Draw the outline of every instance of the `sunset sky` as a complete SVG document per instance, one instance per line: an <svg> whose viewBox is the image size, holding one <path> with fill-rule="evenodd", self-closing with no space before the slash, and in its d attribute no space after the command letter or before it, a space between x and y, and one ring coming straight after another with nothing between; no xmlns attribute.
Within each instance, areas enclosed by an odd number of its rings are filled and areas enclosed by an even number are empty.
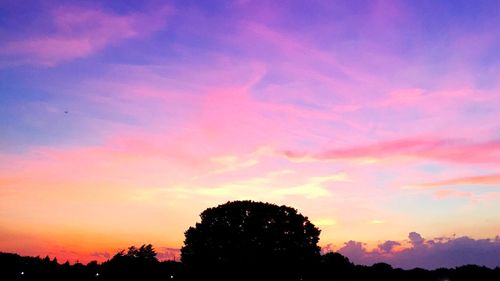
<svg viewBox="0 0 500 281"><path fill-rule="evenodd" d="M500 267L500 1L66 1L0 1L0 251L56 257L61 261L103 261L125 247L152 242L162 259L172 258L183 243L185 229L196 223L202 210L232 200L248 199L288 205L298 209L322 230L320 243L324 250L340 251L355 262L369 264L380 260L407 268L417 266L429 268L471 263Z"/></svg>

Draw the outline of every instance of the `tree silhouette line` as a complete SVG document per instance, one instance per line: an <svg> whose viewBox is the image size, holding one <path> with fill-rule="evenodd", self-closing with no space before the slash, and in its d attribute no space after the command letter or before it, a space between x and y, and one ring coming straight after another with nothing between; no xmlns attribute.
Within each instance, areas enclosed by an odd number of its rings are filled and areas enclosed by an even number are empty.
<svg viewBox="0 0 500 281"><path fill-rule="evenodd" d="M186 231L184 245L181 250L181 261L158 261L156 252L151 244L143 245L139 247L132 246L115 254L112 258L100 264L94 261L85 265L80 263L59 263L56 258L25 257L10 253L0 253L0 280L173 280L199 281L206 280L306 280L312 281L329 280L355 281L360 280L419 280L439 281L446 280L500 280L500 268L491 269L483 266L469 265L452 268L442 268L434 270L427 270L419 268L408 270L399 269L385 263L378 263L371 266L355 265L346 257L334 252L321 255L318 245L320 230L294 208L266 203L249 201L233 201L208 209L201 213L201 221Z"/></svg>

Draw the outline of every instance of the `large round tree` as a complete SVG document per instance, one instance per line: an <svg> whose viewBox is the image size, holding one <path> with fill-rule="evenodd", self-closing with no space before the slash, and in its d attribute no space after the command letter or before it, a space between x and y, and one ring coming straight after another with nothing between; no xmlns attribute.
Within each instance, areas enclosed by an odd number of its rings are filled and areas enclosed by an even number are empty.
<svg viewBox="0 0 500 281"><path fill-rule="evenodd" d="M261 280L269 278L283 278L302 279L311 265L320 257L320 249L317 245L320 232L307 218L297 212L294 208L266 203L247 201L233 201L208 209L201 213L201 222L190 228L186 231L184 245L181 251L181 259L192 272L196 272L206 277L230 278L238 280L257 278Z"/></svg>

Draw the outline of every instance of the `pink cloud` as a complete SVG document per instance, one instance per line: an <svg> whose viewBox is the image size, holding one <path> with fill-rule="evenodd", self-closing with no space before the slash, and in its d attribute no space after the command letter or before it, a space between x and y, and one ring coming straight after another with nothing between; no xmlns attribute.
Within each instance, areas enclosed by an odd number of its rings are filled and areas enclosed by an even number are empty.
<svg viewBox="0 0 500 281"><path fill-rule="evenodd" d="M453 197L460 197L467 198L471 198L475 195L471 192L460 191L454 190L439 190L435 192L434 192L433 196L437 199L443 199Z"/></svg>
<svg viewBox="0 0 500 281"><path fill-rule="evenodd" d="M18 62L23 63L51 66L67 61L88 56L102 49L111 44L127 39L147 35L160 29L166 24L167 16L172 12L167 6L151 12L135 13L124 15L115 14L98 9L93 9L77 7L62 7L51 10L49 14L55 31L37 35L22 39L6 42L4 46L0 48L0 55L17 57Z"/></svg>
<svg viewBox="0 0 500 281"><path fill-rule="evenodd" d="M446 186L453 185L493 185L497 186L500 185L500 174L492 174L488 175L482 175L478 176L462 177L445 180L426 183L416 185L419 188L430 188ZM446 195L445 193L441 195Z"/></svg>
<svg viewBox="0 0 500 281"><path fill-rule="evenodd" d="M497 163L500 161L500 141L494 141L475 143L470 143L459 140L454 140L427 138L404 138L362 146L358 146L328 150L317 153L308 153L292 150L287 150L282 153L290 159L294 159L309 158L317 160L335 160L365 158L389 158L406 157L426 159L462 164Z"/></svg>
<svg viewBox="0 0 500 281"><path fill-rule="evenodd" d="M407 105L413 105L418 102L424 101L423 93L423 89L413 88L409 88L407 89L402 89L391 92L386 99L376 103L376 106L389 107L399 107Z"/></svg>
<svg viewBox="0 0 500 281"><path fill-rule="evenodd" d="M157 258L160 260L180 260L180 249L178 248L164 247L160 247L156 249L157 253Z"/></svg>
<svg viewBox="0 0 500 281"><path fill-rule="evenodd" d="M222 40L245 50L251 56L265 58L270 68L295 78L296 82L311 80L320 83L321 87L327 88L338 97L353 99L353 92L361 92L360 88L361 82L379 88L383 86L380 78L370 72L360 63L346 63L339 59L340 53L334 50L320 48L313 38L296 33L291 30L285 30L273 27L272 23L266 23L251 21L240 21L237 36L223 37ZM308 99L307 95L303 93L300 98ZM253 45L248 42L259 42L258 46ZM353 81L360 82L359 84L352 84ZM363 91L364 96L366 99L366 91ZM326 102L323 96L322 103Z"/></svg>
<svg viewBox="0 0 500 281"><path fill-rule="evenodd" d="M96 251L89 254L91 256L96 258L96 260L107 260L111 258L111 254L109 252L105 251L100 252Z"/></svg>

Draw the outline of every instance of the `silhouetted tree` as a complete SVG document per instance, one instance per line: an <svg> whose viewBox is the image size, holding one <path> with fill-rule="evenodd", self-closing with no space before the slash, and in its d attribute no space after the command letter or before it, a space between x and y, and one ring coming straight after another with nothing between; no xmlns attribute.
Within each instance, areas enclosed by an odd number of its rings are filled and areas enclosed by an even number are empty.
<svg viewBox="0 0 500 281"><path fill-rule="evenodd" d="M185 263L189 270L210 278L235 279L256 279L303 280L308 273L308 269L320 259L318 243L320 231L307 218L297 212L294 208L266 203L247 201L234 201L208 209L201 213L201 222L190 228L186 231L184 245L181 251L181 261Z"/></svg>
<svg viewBox="0 0 500 281"><path fill-rule="evenodd" d="M396 272L393 270L392 266L386 263L375 263L370 267L368 271L371 276L377 276L383 280L389 280L387 281L396 280L395 275Z"/></svg>
<svg viewBox="0 0 500 281"><path fill-rule="evenodd" d="M156 253L151 244L147 244L149 245L142 245L139 249L134 246L129 247L126 257L133 259L136 259L143 262L157 262Z"/></svg>
<svg viewBox="0 0 500 281"><path fill-rule="evenodd" d="M354 269L354 265L348 258L344 256L339 253L333 252L324 254L321 258L321 265L319 268L317 276L327 276L333 273L338 279L343 280L348 280L350 275L351 276Z"/></svg>
<svg viewBox="0 0 500 281"><path fill-rule="evenodd" d="M158 261L156 257L156 253L151 244L143 245L138 248L134 246L129 247L127 251L123 250L114 255L112 259L104 263L103 266L102 279L107 280L130 280L138 278L139 279L150 279L157 274L158 266Z"/></svg>

